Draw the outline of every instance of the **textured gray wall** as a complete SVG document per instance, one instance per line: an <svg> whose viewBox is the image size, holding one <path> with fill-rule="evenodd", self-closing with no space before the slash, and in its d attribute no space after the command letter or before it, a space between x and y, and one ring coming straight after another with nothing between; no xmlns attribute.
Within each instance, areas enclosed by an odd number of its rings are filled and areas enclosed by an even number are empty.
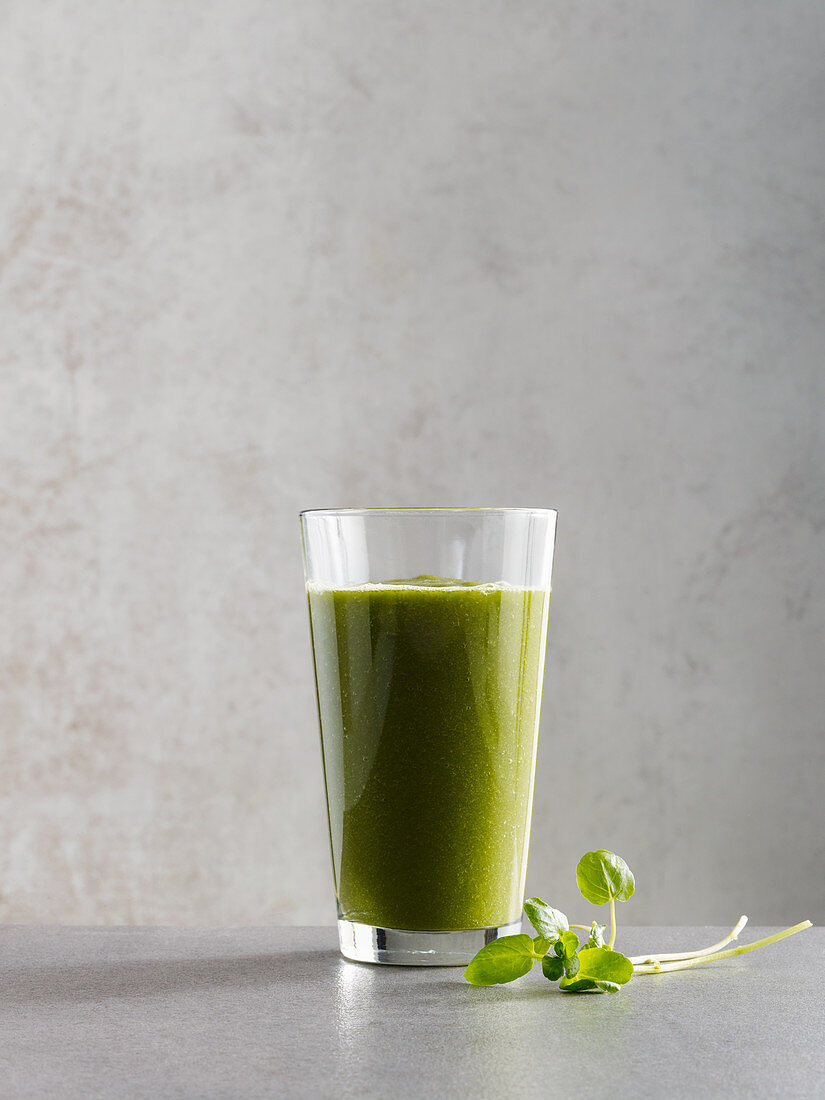
<svg viewBox="0 0 825 1100"><path fill-rule="evenodd" d="M296 512L303 506L523 503L560 509L547 686L528 889L570 908L575 859L590 846L615 847L636 870L640 888L627 920L688 923L825 919L825 578L823 291L825 284L825 8L815 0L670 2L294 0L7 1L0 5L1 392L0 920L70 922L321 922L334 916Z"/></svg>

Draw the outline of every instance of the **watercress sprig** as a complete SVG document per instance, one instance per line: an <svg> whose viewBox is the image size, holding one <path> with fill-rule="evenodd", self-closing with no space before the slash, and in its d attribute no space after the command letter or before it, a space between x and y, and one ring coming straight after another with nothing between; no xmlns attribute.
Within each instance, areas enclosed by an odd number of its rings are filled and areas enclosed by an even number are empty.
<svg viewBox="0 0 825 1100"><path fill-rule="evenodd" d="M524 901L524 912L537 934L534 938L524 933L499 938L482 948L471 961L465 972L465 979L473 985L505 984L524 976L539 962L545 977L565 992L616 992L635 975L669 972L748 952L778 941L812 926L808 920L752 943L725 950L726 945L737 938L748 919L743 915L727 936L716 944L694 951L628 957L613 949L617 932L615 901L628 901L636 889L634 876L622 858L606 850L596 850L585 854L578 863L576 873L578 887L585 899L597 905L609 904L610 934L606 945L604 939L605 926L593 921L590 926L569 923L565 914L536 897ZM588 939L581 945L574 928L588 933Z"/></svg>

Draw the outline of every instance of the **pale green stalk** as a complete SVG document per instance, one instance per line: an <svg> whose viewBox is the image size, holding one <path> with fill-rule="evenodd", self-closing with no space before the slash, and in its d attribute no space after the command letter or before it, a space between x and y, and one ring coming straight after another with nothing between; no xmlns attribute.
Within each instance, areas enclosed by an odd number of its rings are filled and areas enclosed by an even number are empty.
<svg viewBox="0 0 825 1100"><path fill-rule="evenodd" d="M610 922L611 926L610 937L608 942L608 946L611 951L614 947L617 929L616 927L615 904L615 900L611 893L609 901L610 909Z"/></svg>
<svg viewBox="0 0 825 1100"><path fill-rule="evenodd" d="M699 957L666 963L664 965L656 964L634 966L634 975L665 973L684 969L709 962L746 953L779 941L812 926L811 921L807 920L767 937L749 944Z"/></svg>
<svg viewBox="0 0 825 1100"><path fill-rule="evenodd" d="M635 965L640 964L648 964L655 965L664 961L679 961L709 955L719 950L732 940L736 939L748 921L747 916L743 915L728 935L717 943L706 948L688 952L665 953L630 957L630 961Z"/></svg>

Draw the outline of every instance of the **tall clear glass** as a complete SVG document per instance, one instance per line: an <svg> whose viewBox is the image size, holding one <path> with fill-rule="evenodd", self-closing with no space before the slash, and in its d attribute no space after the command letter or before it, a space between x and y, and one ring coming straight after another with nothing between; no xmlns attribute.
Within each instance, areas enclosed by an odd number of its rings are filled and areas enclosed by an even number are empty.
<svg viewBox="0 0 825 1100"><path fill-rule="evenodd" d="M556 520L552 509L351 509L303 511L301 522L341 950L346 958L371 962L442 965L465 964L485 942L520 930L531 819Z"/></svg>

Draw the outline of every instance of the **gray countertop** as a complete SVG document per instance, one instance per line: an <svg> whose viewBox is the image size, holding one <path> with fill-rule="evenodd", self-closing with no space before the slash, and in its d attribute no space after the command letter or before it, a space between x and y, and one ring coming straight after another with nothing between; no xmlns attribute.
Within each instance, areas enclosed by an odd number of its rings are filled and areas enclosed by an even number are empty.
<svg viewBox="0 0 825 1100"><path fill-rule="evenodd" d="M562 995L536 972L511 986L470 988L457 968L394 968L348 963L339 958L334 928L261 928L29 927L0 927L0 1093L4 1097L222 1097L669 1097L822 1097L825 1093L824 929L815 928L755 953L679 973L637 978L615 995ZM630 954L704 946L720 938L728 929L621 929L617 947ZM759 938L766 931L747 928L738 942Z"/></svg>

